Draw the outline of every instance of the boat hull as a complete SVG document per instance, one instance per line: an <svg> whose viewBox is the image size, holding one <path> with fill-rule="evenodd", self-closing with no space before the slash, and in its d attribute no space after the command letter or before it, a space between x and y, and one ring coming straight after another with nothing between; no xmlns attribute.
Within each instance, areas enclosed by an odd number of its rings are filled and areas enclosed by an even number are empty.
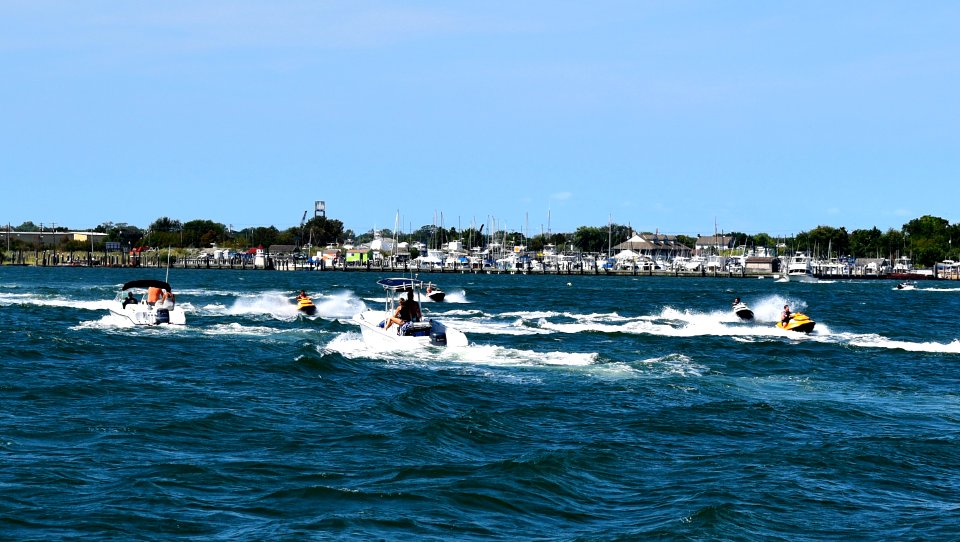
<svg viewBox="0 0 960 542"><path fill-rule="evenodd" d="M792 282L813 283L818 282L818 280L812 273L806 272L804 273L790 273L787 275L788 281Z"/></svg>
<svg viewBox="0 0 960 542"><path fill-rule="evenodd" d="M186 321L185 314L182 308L178 307L171 309L162 307L150 306L145 303L128 304L125 308L118 302L116 305L110 307L110 312L116 316L124 318L135 325L145 325L149 326L162 325L185 325Z"/></svg>
<svg viewBox="0 0 960 542"><path fill-rule="evenodd" d="M467 346L468 342L466 336L463 332L445 325L437 320L429 320L415 323L402 335L398 334L399 327L394 325L387 329L381 326L389 314L382 311L368 310L355 315L353 319L359 326L365 343L376 348L396 349L417 348L432 346L452 346L456 347Z"/></svg>
<svg viewBox="0 0 960 542"><path fill-rule="evenodd" d="M168 282L152 279L140 279L126 282L109 306L111 314L125 319L135 325L186 325L185 313L182 308L177 306L173 300L172 289ZM151 304L148 299L152 291L157 293L165 291L170 293L169 299L165 296ZM146 294L137 301L132 292L136 290L146 290ZM126 291L128 297L123 296Z"/></svg>

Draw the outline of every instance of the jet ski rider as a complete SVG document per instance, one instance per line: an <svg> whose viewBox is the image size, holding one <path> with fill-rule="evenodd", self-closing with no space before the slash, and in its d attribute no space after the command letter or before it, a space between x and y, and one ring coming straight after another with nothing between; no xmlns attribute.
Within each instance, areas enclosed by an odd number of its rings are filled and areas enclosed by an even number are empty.
<svg viewBox="0 0 960 542"><path fill-rule="evenodd" d="M789 305L784 305L784 308L781 314L781 322L783 326L786 326L789 322L792 316L792 314L789 308Z"/></svg>

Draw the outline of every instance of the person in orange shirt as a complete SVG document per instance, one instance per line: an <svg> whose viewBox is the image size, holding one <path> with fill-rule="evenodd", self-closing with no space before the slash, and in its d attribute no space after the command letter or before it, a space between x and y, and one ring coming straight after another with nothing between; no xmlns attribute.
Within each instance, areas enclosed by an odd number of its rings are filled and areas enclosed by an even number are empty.
<svg viewBox="0 0 960 542"><path fill-rule="evenodd" d="M150 306L154 306L159 299L161 294L160 288L150 286L148 289L147 294L147 304Z"/></svg>

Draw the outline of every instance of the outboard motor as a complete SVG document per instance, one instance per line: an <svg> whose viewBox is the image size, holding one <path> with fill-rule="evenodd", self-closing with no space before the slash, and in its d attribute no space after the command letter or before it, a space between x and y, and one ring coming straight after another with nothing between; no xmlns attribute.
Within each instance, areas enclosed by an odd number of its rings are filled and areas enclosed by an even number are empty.
<svg viewBox="0 0 960 542"><path fill-rule="evenodd" d="M440 322L435 320L431 320L430 339L433 346L447 346L446 330L444 325Z"/></svg>
<svg viewBox="0 0 960 542"><path fill-rule="evenodd" d="M169 310L164 308L156 309L155 324L169 324L170 321Z"/></svg>

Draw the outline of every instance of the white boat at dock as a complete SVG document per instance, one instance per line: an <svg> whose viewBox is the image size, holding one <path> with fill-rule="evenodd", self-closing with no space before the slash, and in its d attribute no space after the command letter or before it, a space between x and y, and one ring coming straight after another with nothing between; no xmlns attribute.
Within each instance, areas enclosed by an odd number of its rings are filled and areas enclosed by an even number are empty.
<svg viewBox="0 0 960 542"><path fill-rule="evenodd" d="M818 282L813 273L813 266L810 258L805 252L797 251L788 263L787 272L787 277L790 282Z"/></svg>

